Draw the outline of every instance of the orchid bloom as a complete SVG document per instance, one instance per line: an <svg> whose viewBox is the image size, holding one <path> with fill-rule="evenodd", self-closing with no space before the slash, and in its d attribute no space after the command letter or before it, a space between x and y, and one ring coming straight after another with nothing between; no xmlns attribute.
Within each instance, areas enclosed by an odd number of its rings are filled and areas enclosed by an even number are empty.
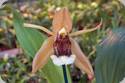
<svg viewBox="0 0 125 83"><path fill-rule="evenodd" d="M33 28L40 29L45 32L49 34L50 35L52 35L46 39L43 44L39 50L36 54L34 60L33 58L32 68L32 72L34 73L39 69L44 67L44 66L47 62L49 58L51 58L54 64L58 66L62 65L66 65L74 63L80 70L87 73L89 79L92 79L94 77L94 73L91 65L88 59L82 51L76 41L71 37L76 36L77 36L81 34L93 31L101 27L102 22L96 27L91 29L83 30L71 33L70 33L72 29L72 23L69 12L67 8L63 8L61 9L56 10L54 16L53 15L52 31L50 31L47 29L41 26L36 25L32 24L25 23L24 25L25 27L29 27Z"/></svg>

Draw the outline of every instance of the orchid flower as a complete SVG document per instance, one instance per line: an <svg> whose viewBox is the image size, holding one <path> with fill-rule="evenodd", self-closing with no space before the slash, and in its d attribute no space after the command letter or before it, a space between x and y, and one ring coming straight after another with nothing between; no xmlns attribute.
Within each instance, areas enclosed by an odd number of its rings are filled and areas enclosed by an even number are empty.
<svg viewBox="0 0 125 83"><path fill-rule="evenodd" d="M50 31L47 29L41 26L36 25L32 24L24 23L25 28L26 27L30 27L33 28L40 29L50 35L50 37L47 37L49 38L45 40L43 44L39 50L36 54L33 60L32 67L32 72L34 73L41 68L45 67L44 66L47 62L49 58L51 58L54 64L58 66L71 64L73 63L82 71L86 73L87 73L89 79L92 79L94 77L94 73L91 65L88 59L82 51L77 43L72 37L75 36L81 35L81 34L93 31L99 29L102 24L102 22L97 26L95 28L73 32L71 34L72 27L72 23L71 18L69 12L67 8L63 8L55 11L55 13L53 17L52 27L52 31Z"/></svg>

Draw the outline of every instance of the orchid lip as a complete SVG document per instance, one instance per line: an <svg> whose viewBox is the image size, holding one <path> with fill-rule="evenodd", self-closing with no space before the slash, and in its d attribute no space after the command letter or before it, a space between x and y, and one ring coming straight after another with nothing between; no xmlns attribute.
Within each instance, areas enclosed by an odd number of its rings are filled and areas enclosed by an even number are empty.
<svg viewBox="0 0 125 83"><path fill-rule="evenodd" d="M58 57L63 55L68 56L70 56L72 54L71 49L71 43L68 35L64 36L59 34L57 34L56 39L53 44L54 51L54 55L56 55ZM63 30L62 29L62 31L63 31Z"/></svg>
<svg viewBox="0 0 125 83"><path fill-rule="evenodd" d="M68 35L64 35L66 36L62 35L67 33L66 32L65 28L63 28L59 31L59 35L58 33L55 41L53 45L54 51L54 55L52 55L50 56L54 64L58 66L71 64L74 63L75 59L75 55L72 55L71 48L71 43Z"/></svg>
<svg viewBox="0 0 125 83"><path fill-rule="evenodd" d="M54 55L51 56L51 58L54 64L58 66L71 64L74 63L75 59L75 55L72 55L71 48L71 43L69 37L65 28L64 26L57 34L56 39L53 45L54 51Z"/></svg>

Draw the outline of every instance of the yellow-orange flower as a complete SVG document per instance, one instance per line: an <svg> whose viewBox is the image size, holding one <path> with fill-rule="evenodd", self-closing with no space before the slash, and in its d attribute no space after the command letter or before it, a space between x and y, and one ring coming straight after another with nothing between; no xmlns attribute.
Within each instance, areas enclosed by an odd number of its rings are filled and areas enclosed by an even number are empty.
<svg viewBox="0 0 125 83"><path fill-rule="evenodd" d="M34 73L39 69L44 67L44 66L47 62L50 57L53 58L52 55L57 55L62 53L62 55L57 56L57 58L63 55L63 56L67 56L67 57L72 55L76 57L73 58L72 60L72 62L75 58L74 63L81 71L86 72L90 80L91 79L95 76L94 75L93 70L91 65L88 59L85 55L81 50L79 46L76 41L71 37L76 36L77 36L81 34L93 31L99 28L100 28L101 24L101 23L96 27L91 29L83 30L75 32L72 32L71 34L72 27L72 23L71 18L69 12L67 8L63 8L61 9L56 10L53 17L52 30L53 31L50 31L47 29L41 26L33 25L34 24L29 24L25 23L24 26L26 27L30 27L40 29L44 31L50 35L52 35L45 40L43 44L39 50L36 54L33 60L32 67L32 72ZM66 41L68 41L68 44L64 41L57 38L59 36L63 36L62 39L66 37L67 35ZM60 41L62 45L64 45L61 49L60 45ZM56 42L56 40L59 40L59 42ZM65 59L63 64L65 64L65 60L66 61ZM56 45L56 46L53 45L57 44ZM55 48L57 49L54 49ZM67 51L68 50L70 51ZM55 52L56 51L58 52ZM60 53L59 52L60 50Z"/></svg>

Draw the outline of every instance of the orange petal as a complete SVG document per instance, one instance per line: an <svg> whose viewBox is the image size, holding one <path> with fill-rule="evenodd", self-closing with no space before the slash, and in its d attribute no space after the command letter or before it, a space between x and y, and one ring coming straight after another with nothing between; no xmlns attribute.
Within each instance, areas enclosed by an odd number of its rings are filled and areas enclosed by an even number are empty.
<svg viewBox="0 0 125 83"><path fill-rule="evenodd" d="M67 8L61 8L63 9L56 10L55 13L53 20L52 29L53 27L53 32L57 33L61 28L65 27L68 33L69 32L70 32L72 28L72 23L71 18L69 12Z"/></svg>
<svg viewBox="0 0 125 83"><path fill-rule="evenodd" d="M32 69L32 73L35 73L38 69L43 68L43 67L47 62L49 57L53 52L53 41L54 43L53 37L49 37L43 44L42 46L36 54L34 60L33 58Z"/></svg>
<svg viewBox="0 0 125 83"><path fill-rule="evenodd" d="M72 44L71 48L72 52L76 55L75 65L79 68L82 69L80 70L86 72L89 78L92 79L94 75L94 73L91 65L88 59L85 55L81 50L79 46L75 40L71 39L71 46Z"/></svg>

